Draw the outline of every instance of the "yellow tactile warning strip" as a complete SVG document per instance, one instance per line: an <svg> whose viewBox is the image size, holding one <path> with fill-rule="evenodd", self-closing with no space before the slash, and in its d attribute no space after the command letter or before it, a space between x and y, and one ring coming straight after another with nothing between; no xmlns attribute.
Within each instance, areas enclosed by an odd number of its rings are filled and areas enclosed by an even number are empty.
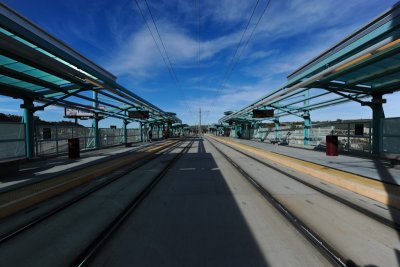
<svg viewBox="0 0 400 267"><path fill-rule="evenodd" d="M370 179L343 171L338 170L317 164L293 158L254 147L229 140L225 138L210 136L209 137L246 152L249 152L261 158L273 161L281 165L312 176L364 196L393 207L400 209L400 188L399 186L387 184L379 181Z"/></svg>
<svg viewBox="0 0 400 267"><path fill-rule="evenodd" d="M124 166L131 164L141 159L150 154L156 153L178 142L179 141L170 141L165 143L144 149L133 154L122 158L120 157L98 164L93 165L86 168L74 171L52 178L11 191L0 195L0 219L15 213L54 196L72 189L90 181L95 178L105 175Z"/></svg>

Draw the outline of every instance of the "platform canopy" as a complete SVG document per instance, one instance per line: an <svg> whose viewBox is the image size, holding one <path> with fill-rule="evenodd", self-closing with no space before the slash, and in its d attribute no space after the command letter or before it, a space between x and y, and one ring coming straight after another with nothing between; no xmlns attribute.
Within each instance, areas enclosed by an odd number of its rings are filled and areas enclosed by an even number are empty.
<svg viewBox="0 0 400 267"><path fill-rule="evenodd" d="M308 116L309 111L350 101L356 101L363 105L383 104L385 100L381 99L381 95L390 94L400 89L400 5L397 4L390 9L324 52L289 75L288 82L281 87L269 93L238 111L228 114L221 118L218 122L239 121L254 121L261 120L252 117L252 110L257 109L275 109L274 115L271 119L277 119L284 116L293 115L301 117Z"/></svg>
<svg viewBox="0 0 400 267"><path fill-rule="evenodd" d="M180 121L177 117L166 112L135 94L130 90L117 83L115 76L77 52L64 43L43 30L5 5L0 2L0 94L14 98L29 99L41 104L32 108L36 110L41 110L51 105L59 106L79 110L96 115L100 118L114 117L130 121L139 121L152 123L163 122L175 122ZM149 119L129 118L129 111L136 110L149 111Z"/></svg>

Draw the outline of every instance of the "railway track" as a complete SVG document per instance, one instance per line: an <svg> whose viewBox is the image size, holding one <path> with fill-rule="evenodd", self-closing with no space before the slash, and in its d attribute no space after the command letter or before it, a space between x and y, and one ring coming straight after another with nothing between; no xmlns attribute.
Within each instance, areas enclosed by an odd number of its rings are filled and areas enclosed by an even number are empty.
<svg viewBox="0 0 400 267"><path fill-rule="evenodd" d="M162 164L158 172L151 175L150 181L141 182L135 192L128 194L124 194L124 198L129 198L129 200L120 201L126 205L120 213L120 205L113 209L114 213L112 221L107 215L107 219L100 219L103 228L96 235L90 233L91 237L90 241L86 239L74 249L68 257L69 263L65 262L66 266L70 266L71 260L75 258L73 265L77 266L81 266L85 265L101 246L102 243L106 242L108 236L122 223L124 218L136 208L140 203L149 193L170 168L189 148L193 144L193 140L184 140L164 149L158 153L148 157L127 168L122 171L118 171L116 175L100 181L99 183L82 193L57 206L57 207L46 212L24 224L17 227L1 235L0 244L0 255L4 252L4 248L8 247L10 242L18 245L15 247L19 250L18 242L31 235L30 231L41 233L40 228L45 228L52 224L56 217L75 209L79 211L79 206L85 206L84 201L88 202L90 198L96 198L96 194L101 196L106 193L101 192L106 190L113 191L112 187L116 188L118 183L119 188L124 188L124 184L131 183L130 175L139 169L152 164L156 166ZM4 266L6 265L10 266L9 259L16 260L15 256L6 252L6 256L0 258L0 265ZM186 146L182 149L179 147L186 142ZM37 238L40 244L40 235L35 238ZM56 221L53 228L58 226ZM132 200L132 194L136 196ZM21 248L21 254L23 254L23 248ZM106 227L104 221L108 222ZM154 169L152 166L147 168Z"/></svg>
<svg viewBox="0 0 400 267"><path fill-rule="evenodd" d="M294 205L283 196L276 192L276 187L271 192L267 182L259 182L260 177L249 173L250 166L243 166L246 164L240 162L239 157L248 159L245 163L248 165L254 162L265 167L264 176L268 174L271 175L269 169L281 174L290 179L294 182L307 187L315 192L307 194L319 194L327 198L332 202L336 202L350 210L358 216L363 217L366 222L372 225L377 225L386 232L392 232L392 238L388 245L384 239L375 242L381 242L382 248L386 253L381 254L389 255L397 250L394 244L398 243L398 225L391 222L371 212L348 201L336 196L301 179L292 174L288 173L277 167L267 163L250 155L228 145L211 138L206 138L215 149L255 188L259 191L262 196L274 207L314 246L331 262L336 266L359 266L358 260L363 258L368 258L367 253L373 254L377 252L364 250L365 255L353 255L354 251L350 252L339 246L337 240L331 240L333 233L327 234L326 227L318 227L318 224L323 224L322 219L319 223L317 218L311 219L305 216L306 212L299 212L300 204ZM374 234L371 234L372 238L365 237L365 243L360 245L368 247L367 242L373 238ZM354 238L350 235L341 237L342 240L350 240ZM390 264L398 264L395 256ZM237 153L236 158L233 158L230 151ZM330 207L326 207L325 214L330 213ZM361 262L361 266L371 264L366 260L368 264ZM382 262L386 261L385 256L382 256ZM368 229L368 226L361 225L359 226ZM305 195L305 202L310 202ZM365 232L366 237L371 233ZM318 217L318 213L312 216ZM335 228L333 220L332 228ZM334 208L331 213L335 213ZM354 239L359 238L355 235ZM349 228L355 228L350 225ZM388 227L393 230L387 230ZM353 257L357 259L353 261ZM373 222L368 221L373 220ZM394 247L388 248L390 246Z"/></svg>
<svg viewBox="0 0 400 267"><path fill-rule="evenodd" d="M130 164L134 164L136 161L141 160L152 154L154 154L177 142L175 141L168 141L155 146L150 146L137 150L133 154L125 153L119 155L109 160L103 160L76 170L67 171L54 177L46 177L43 179L31 179L27 184L23 183L0 190L0 219L9 216L32 206L45 200L92 181L98 177L103 176Z"/></svg>
<svg viewBox="0 0 400 267"><path fill-rule="evenodd" d="M110 184L116 181L120 178L129 173L133 171L139 167L155 159L161 155L169 152L176 148L180 143L171 143L171 147L167 146L166 147L162 146L166 151L159 151L163 153L158 153L150 154L142 158L137 161L132 165L119 170L113 173L108 173L108 177L97 177L92 180L98 180L98 182L76 195L48 210L24 223L4 233L0 233L0 244L8 240L29 229L54 215L75 204L86 197L96 192ZM53 200L51 198L46 201Z"/></svg>
<svg viewBox="0 0 400 267"><path fill-rule="evenodd" d="M288 177L302 184L315 190L328 197L349 207L362 214L367 216L396 230L400 230L400 224L388 218L382 216L366 208L356 204L346 199L315 185L279 168L274 165L249 154L231 146L229 148L242 155L251 159ZM217 140L216 140L220 144L227 145Z"/></svg>
<svg viewBox="0 0 400 267"><path fill-rule="evenodd" d="M243 169L225 153L212 142L207 139L214 148L244 177L251 185L255 187L260 194L276 209L308 240L310 241L312 245L316 247L334 266L354 266L343 261L344 257L332 247L321 237L304 223L292 212L287 208L278 200L264 187L255 179L248 173Z"/></svg>
<svg viewBox="0 0 400 267"><path fill-rule="evenodd" d="M123 224L125 220L140 204L153 189L158 183L167 173L175 163L182 155L188 151L193 144L194 140L191 140L180 152L175 155L161 171L157 175L133 200L129 204L102 232L85 250L85 251L76 258L71 266L86 266L101 248L107 241L110 236Z"/></svg>

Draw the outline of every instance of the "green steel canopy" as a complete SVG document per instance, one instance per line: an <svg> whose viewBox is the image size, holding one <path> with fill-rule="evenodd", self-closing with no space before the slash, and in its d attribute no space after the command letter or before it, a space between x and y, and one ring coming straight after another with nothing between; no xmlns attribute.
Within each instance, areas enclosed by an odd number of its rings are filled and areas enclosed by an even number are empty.
<svg viewBox="0 0 400 267"><path fill-rule="evenodd" d="M288 76L288 82L281 87L267 94L244 108L231 114L227 114L219 120L220 122L235 121L250 121L263 120L251 118L253 109L275 109L274 119L289 115L295 115L300 117L309 116L309 111L354 100L362 105L371 105L377 101L383 104L385 100L378 99L369 101L370 97L382 96L399 90L400 80L400 3L396 5L335 45Z"/></svg>
<svg viewBox="0 0 400 267"><path fill-rule="evenodd" d="M117 83L115 76L83 56L62 42L40 28L5 5L0 2L0 94L11 97L25 99L30 99L44 105L34 107L34 110L41 110L50 105L72 108L92 113L104 117L113 117L131 121L139 121L152 123L163 122L181 122L175 114L166 112L140 97ZM130 119L127 112L136 110L148 110L150 115L149 119Z"/></svg>

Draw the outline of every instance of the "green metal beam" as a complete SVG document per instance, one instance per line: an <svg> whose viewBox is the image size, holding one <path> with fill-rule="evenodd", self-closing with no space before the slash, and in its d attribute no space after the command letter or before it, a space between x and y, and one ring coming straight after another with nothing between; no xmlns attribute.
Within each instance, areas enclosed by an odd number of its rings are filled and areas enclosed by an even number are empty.
<svg viewBox="0 0 400 267"><path fill-rule="evenodd" d="M395 30L399 28L400 20L398 19L399 13L399 4L394 7L382 16L379 17L351 35L344 40L328 50L325 54L329 55L323 58L325 55L318 56L323 59L316 63L312 62L308 63L304 68L308 65L312 65L303 71L300 69L291 74L290 81L295 82L306 77L308 77L318 72L320 72L328 66L332 66L336 62L342 60L347 57L354 55L355 51L359 51L363 49L367 46L371 46L376 42L380 40L386 36L390 35L396 38L396 34ZM377 24L379 26L368 32L369 29ZM384 19L386 19L384 23L380 25L378 23Z"/></svg>
<svg viewBox="0 0 400 267"><path fill-rule="evenodd" d="M73 90L70 90L72 91L68 93L63 95L62 97L52 100L52 101L45 104L41 106L37 107L35 107L35 110L44 110L44 108L48 107L48 106L57 104L58 102L76 94L82 91L84 89L77 89Z"/></svg>
<svg viewBox="0 0 400 267"><path fill-rule="evenodd" d="M21 106L22 109L23 107L23 118L25 126L25 155L27 159L31 159L34 155L34 117L33 119L34 110L33 99L31 98L26 98L25 97L24 102Z"/></svg>
<svg viewBox="0 0 400 267"><path fill-rule="evenodd" d="M41 96L31 91L26 89L22 89L19 87L3 83L0 82L0 94L3 95L15 98L26 99L24 98L29 98L36 99L41 97Z"/></svg>
<svg viewBox="0 0 400 267"><path fill-rule="evenodd" d="M27 46L11 37L8 36L0 32L0 52L1 54L18 61L49 73L63 79L82 86L87 86L83 79L90 78L80 72L75 70L56 60L47 56L44 54L28 46Z"/></svg>
<svg viewBox="0 0 400 267"><path fill-rule="evenodd" d="M372 54L368 57L362 60L356 62L344 68L337 71L336 71L320 80L319 82L324 83L337 79L337 78L350 73L358 70L369 65L371 65L384 59L394 55L398 54L400 50L400 44L397 44L384 50L376 52Z"/></svg>
<svg viewBox="0 0 400 267"><path fill-rule="evenodd" d="M377 72L369 73L348 81L347 80L346 85L350 86L354 86L358 84L361 84L386 76L400 72L400 64L396 64L396 65L385 68Z"/></svg>

